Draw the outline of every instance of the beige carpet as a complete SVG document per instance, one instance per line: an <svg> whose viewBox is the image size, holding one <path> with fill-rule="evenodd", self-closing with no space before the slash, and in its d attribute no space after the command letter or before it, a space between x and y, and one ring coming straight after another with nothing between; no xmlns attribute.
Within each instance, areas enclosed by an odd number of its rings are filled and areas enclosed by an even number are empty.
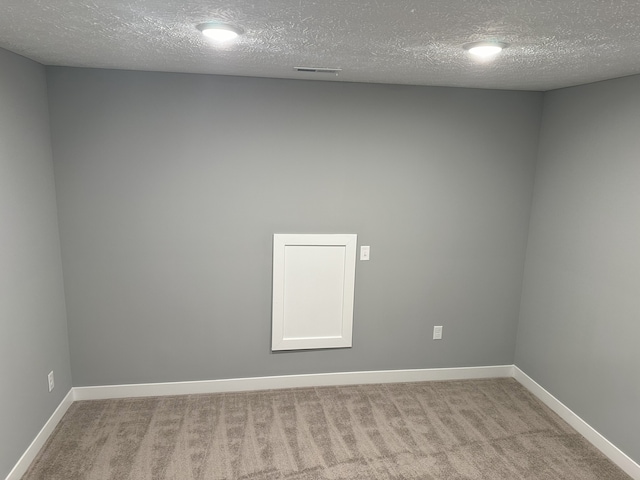
<svg viewBox="0 0 640 480"><path fill-rule="evenodd" d="M339 479L540 479L613 480L629 478L513 379L478 380L312 388L254 392L74 402L23 479L71 480L182 479L312 480Z"/></svg>

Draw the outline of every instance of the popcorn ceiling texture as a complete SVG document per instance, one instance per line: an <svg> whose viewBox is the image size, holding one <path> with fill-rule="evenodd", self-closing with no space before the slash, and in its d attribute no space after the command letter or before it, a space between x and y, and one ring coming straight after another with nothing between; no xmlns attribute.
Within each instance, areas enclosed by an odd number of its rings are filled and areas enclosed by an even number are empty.
<svg viewBox="0 0 640 480"><path fill-rule="evenodd" d="M0 46L44 64L70 66L362 82L537 90L546 90L640 73L640 2L633 0L482 0L469 1L433 0L241 0L222 2L199 0L3 0L0 4ZM225 46L215 46L195 29L196 24L216 20L234 23L246 31L239 41ZM493 38L511 44L495 62L485 64L472 60L462 48L465 43ZM340 74L294 72L293 66L342 67Z"/></svg>

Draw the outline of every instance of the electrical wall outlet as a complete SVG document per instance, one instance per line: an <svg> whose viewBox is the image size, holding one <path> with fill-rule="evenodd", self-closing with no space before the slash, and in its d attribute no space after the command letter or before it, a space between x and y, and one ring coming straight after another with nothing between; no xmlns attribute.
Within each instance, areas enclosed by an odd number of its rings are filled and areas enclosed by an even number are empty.
<svg viewBox="0 0 640 480"><path fill-rule="evenodd" d="M434 326L433 333L433 338L434 340L438 340L442 339L443 327L441 326Z"/></svg>
<svg viewBox="0 0 640 480"><path fill-rule="evenodd" d="M52 370L48 375L48 387L50 393L54 388L54 373Z"/></svg>

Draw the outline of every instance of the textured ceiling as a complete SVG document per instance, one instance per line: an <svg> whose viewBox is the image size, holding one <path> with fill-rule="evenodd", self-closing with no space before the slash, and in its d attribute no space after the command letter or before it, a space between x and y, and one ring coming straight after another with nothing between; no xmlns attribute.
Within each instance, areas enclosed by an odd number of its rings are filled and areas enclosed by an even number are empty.
<svg viewBox="0 0 640 480"><path fill-rule="evenodd" d="M640 0L241 0L221 2L209 0L0 0L0 46L47 65L53 65L288 78L309 78L322 80L536 90L551 89L640 73ZM229 46L215 46L195 28L195 24L217 20L230 22L244 29L245 34ZM461 47L470 41L497 39L511 45L492 63L474 62ZM340 74L295 72L293 66L341 67Z"/></svg>

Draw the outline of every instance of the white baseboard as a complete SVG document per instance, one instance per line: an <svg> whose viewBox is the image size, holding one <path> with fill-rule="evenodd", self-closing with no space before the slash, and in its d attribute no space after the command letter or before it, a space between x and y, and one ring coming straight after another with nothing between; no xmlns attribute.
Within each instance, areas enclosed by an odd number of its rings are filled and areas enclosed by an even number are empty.
<svg viewBox="0 0 640 480"><path fill-rule="evenodd" d="M318 386L327 386L428 381L509 377L513 377L513 365L498 366L449 368L327 373L216 380L124 385L81 387L72 388L6 478L6 480L19 480L28 468L73 401L190 394L234 392Z"/></svg>
<svg viewBox="0 0 640 480"><path fill-rule="evenodd" d="M583 436L599 450L635 480L640 480L640 466L571 410L531 378L518 367L514 365L513 370L513 377L539 399Z"/></svg>
<svg viewBox="0 0 640 480"><path fill-rule="evenodd" d="M7 477L6 480L19 480L26 471L73 401L137 397L230 392L321 386L411 382L513 377L587 439L591 443L635 480L640 480L640 466L516 366L512 365L496 366L426 369L350 372L280 376L181 382L83 387L75 387L71 389Z"/></svg>
<svg viewBox="0 0 640 480"><path fill-rule="evenodd" d="M13 468L9 473L5 480L19 480L25 473L60 421L74 400L72 388L63 399L59 405Z"/></svg>
<svg viewBox="0 0 640 480"><path fill-rule="evenodd" d="M513 365L499 366L423 369L352 372L294 375L200 381L84 387L74 387L74 400L86 400L191 394L233 392L305 387L408 382L506 377L513 377Z"/></svg>

